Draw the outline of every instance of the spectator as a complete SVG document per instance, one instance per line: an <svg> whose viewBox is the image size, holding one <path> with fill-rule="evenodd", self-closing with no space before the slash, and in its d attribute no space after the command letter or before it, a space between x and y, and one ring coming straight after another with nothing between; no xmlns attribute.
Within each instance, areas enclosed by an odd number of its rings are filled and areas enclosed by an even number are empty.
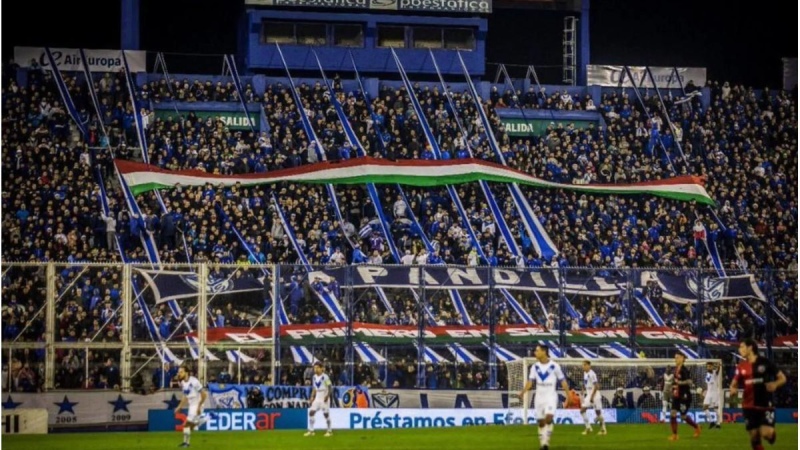
<svg viewBox="0 0 800 450"><path fill-rule="evenodd" d="M643 388L643 394L639 396L636 404L637 408L652 409L656 409L659 407L659 403L655 396L651 393L651 389L648 385Z"/></svg>
<svg viewBox="0 0 800 450"><path fill-rule="evenodd" d="M616 391L612 400L611 406L612 408L623 409L628 408L628 403L625 396L624 389L620 386Z"/></svg>
<svg viewBox="0 0 800 450"><path fill-rule="evenodd" d="M247 408L253 409L262 408L264 404L264 397L262 392L259 387L253 387L248 391L247 398Z"/></svg>
<svg viewBox="0 0 800 450"><path fill-rule="evenodd" d="M156 390L166 389L171 387L173 384L173 380L177 373L177 369L173 367L170 363L165 363L155 370L152 377L152 383Z"/></svg>
<svg viewBox="0 0 800 450"><path fill-rule="evenodd" d="M116 390L120 389L121 382L119 368L115 364L113 358L108 358L105 363L105 369L103 374L110 388L112 388Z"/></svg>

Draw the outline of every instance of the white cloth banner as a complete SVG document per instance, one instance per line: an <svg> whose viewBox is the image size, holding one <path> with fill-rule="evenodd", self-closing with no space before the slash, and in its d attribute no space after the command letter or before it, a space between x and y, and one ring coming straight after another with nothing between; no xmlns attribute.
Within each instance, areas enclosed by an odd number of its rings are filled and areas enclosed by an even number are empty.
<svg viewBox="0 0 800 450"><path fill-rule="evenodd" d="M160 391L151 395L142 395L105 390L89 392L85 391L68 391L37 393L4 393L2 397L3 413L10 413L33 408L46 409L48 425L60 428L104 424L121 425L136 423L144 424L148 421L148 409L173 409L178 406L182 393L178 391Z"/></svg>
<svg viewBox="0 0 800 450"><path fill-rule="evenodd" d="M88 64L91 72L118 72L123 66L120 50L85 49ZM46 70L52 70L48 61L43 47L14 47L14 61L21 67L28 68L33 67L33 61ZM52 53L58 67L62 71L82 71L82 64L79 49L65 48L51 48ZM126 54L131 73L146 72L146 51L140 51L126 50Z"/></svg>
<svg viewBox="0 0 800 450"><path fill-rule="evenodd" d="M693 81L694 85L700 88L704 87L707 79L706 68L695 68L677 67L677 76L673 67L650 67L658 88L679 88L681 83L685 86L689 81ZM597 85L607 87L618 87L620 79L625 71L623 66L599 65L587 65L587 86ZM653 88L652 82L646 72L646 68L641 66L630 66L630 71L636 82L636 87ZM633 87L629 76L625 72L623 87ZM680 83L677 77L680 76Z"/></svg>

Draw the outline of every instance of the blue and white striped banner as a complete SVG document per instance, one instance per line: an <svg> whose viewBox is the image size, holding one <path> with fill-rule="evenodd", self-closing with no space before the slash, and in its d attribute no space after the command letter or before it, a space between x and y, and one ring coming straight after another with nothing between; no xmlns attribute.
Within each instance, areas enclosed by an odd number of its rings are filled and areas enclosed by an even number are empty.
<svg viewBox="0 0 800 450"><path fill-rule="evenodd" d="M161 361L165 363L168 363L179 366L183 364L183 360L174 355L174 353L167 347L165 343L161 343L159 347L157 347L157 351L159 354Z"/></svg>
<svg viewBox="0 0 800 450"><path fill-rule="evenodd" d="M276 207L276 211L286 233L293 247L298 255L303 266L309 273L313 270L301 248L297 241L295 234L291 226L285 218L285 216L275 194L273 192L273 201ZM343 322L347 320L343 309L333 294L329 292L320 292L315 289L312 289L321 300L330 313L334 316L334 320L338 322Z"/></svg>
<svg viewBox="0 0 800 450"><path fill-rule="evenodd" d="M554 342L550 341L539 341L540 345L544 345L549 349L549 353L554 357L559 358L564 357L564 355L559 348Z"/></svg>
<svg viewBox="0 0 800 450"><path fill-rule="evenodd" d="M148 146L147 144L145 132L142 122L140 110L137 104L137 98L135 94L135 84L125 55L125 51L121 51L123 64L127 85L136 126L138 140L140 149L142 152L142 158L145 163L149 164Z"/></svg>
<svg viewBox="0 0 800 450"><path fill-rule="evenodd" d="M508 350L496 344L495 343L494 349L496 357L501 361L505 363L521 359L519 356ZM482 343L487 349L490 348L489 343Z"/></svg>
<svg viewBox="0 0 800 450"><path fill-rule="evenodd" d="M575 350L580 356L581 357L587 359L595 359L599 357L597 354L589 350L584 347L577 345L572 345L573 350Z"/></svg>
<svg viewBox="0 0 800 450"><path fill-rule="evenodd" d="M532 242L537 253L546 260L550 260L559 253L557 248L548 235L543 226L534 215L532 210L521 190L517 184L513 184L508 186L509 191L517 208L523 219L523 222L530 236L533 236ZM490 123L480 102L480 98L464 62L459 52L457 52L471 96L476 107L490 145L495 154L504 166L508 164L500 150L493 132Z"/></svg>
<svg viewBox="0 0 800 450"><path fill-rule="evenodd" d="M759 315L743 298L739 300L741 306L762 326L766 324L765 318ZM777 310L774 311L777 312Z"/></svg>
<svg viewBox="0 0 800 450"><path fill-rule="evenodd" d="M675 345L687 358L688 359L700 359L700 355L692 349L685 345L679 344Z"/></svg>
<svg viewBox="0 0 800 450"><path fill-rule="evenodd" d="M293 361L297 364L309 365L314 363L317 359L313 355L306 347L300 346L290 346L290 350L293 358Z"/></svg>
<svg viewBox="0 0 800 450"><path fill-rule="evenodd" d="M80 115L76 108L56 62L49 47L45 47L45 51L50 65L54 73L54 80L63 102L68 113L75 123L82 136L86 140L88 140L88 130L85 123L81 119Z"/></svg>
<svg viewBox="0 0 800 450"><path fill-rule="evenodd" d="M656 309L648 297L639 289L634 289L634 295L637 300L651 319L657 326L662 327L667 325L662 318L661 318Z"/></svg>
<svg viewBox="0 0 800 450"><path fill-rule="evenodd" d="M232 76L234 86L237 92L244 113L247 119L251 132L256 133L253 125L254 121L250 116L246 104L246 100L244 96L245 93L239 75L235 60L234 55L226 54L224 57Z"/></svg>
<svg viewBox="0 0 800 450"><path fill-rule="evenodd" d="M100 109L100 103L95 89L91 72L87 60L84 49L79 49L84 76L86 78L87 88L88 91L93 104L100 128L104 136L107 138L107 134L104 123L104 119L102 111Z"/></svg>
<svg viewBox="0 0 800 450"><path fill-rule="evenodd" d="M364 363L383 364L387 363L386 359L366 343L354 343L354 348L356 352Z"/></svg>
<svg viewBox="0 0 800 450"><path fill-rule="evenodd" d="M455 358L456 362L466 364L470 364L480 362L482 362L478 357L459 344L454 343L452 344L448 344L447 348Z"/></svg>
<svg viewBox="0 0 800 450"><path fill-rule="evenodd" d="M230 362L237 363L248 363L257 361L257 359L250 357L242 352L237 350L227 350L226 353L227 358Z"/></svg>
<svg viewBox="0 0 800 450"><path fill-rule="evenodd" d="M142 312L146 327L152 341L155 342L162 340L150 311L135 282L133 281L132 286L134 297ZM103 179L98 168L96 171L96 177L100 191L100 202L102 211L105 216L110 216L112 213L108 205L108 198ZM129 261L122 247L118 236L114 235L118 252L123 263L128 263Z"/></svg>
<svg viewBox="0 0 800 450"><path fill-rule="evenodd" d="M424 361L428 363L437 364L448 362L448 360L443 357L429 347L426 346L424 349Z"/></svg>
<svg viewBox="0 0 800 450"><path fill-rule="evenodd" d="M440 148L437 141L427 121L427 118L417 98L412 85L406 74L401 62L392 48L392 53L411 102L420 124L427 142L436 158L440 160L441 156ZM472 244L476 249L485 262L487 260L479 241L472 228L458 194L452 186L446 186L452 202L456 207L466 230L470 237ZM461 316L464 325L472 325L473 322L460 295L457 291L450 291L450 296L456 309ZM425 232L420 228L421 234ZM409 210L411 206L407 204Z"/></svg>
<svg viewBox="0 0 800 450"><path fill-rule="evenodd" d="M189 346L190 354L194 360L199 359L199 346L195 337L189 336L185 338ZM221 360L210 351L206 347L205 352L205 361L219 361Z"/></svg>
<svg viewBox="0 0 800 450"><path fill-rule="evenodd" d="M601 348L616 357L624 359L634 359L638 357L632 350L621 344L617 343L609 343L611 344L601 346Z"/></svg>
<svg viewBox="0 0 800 450"><path fill-rule="evenodd" d="M514 257L520 257L521 253L506 222L505 218L492 193L488 183L480 180L479 185L490 208L492 215L509 250ZM454 113L454 118L464 138L466 147L470 157L474 157L472 149L469 145L469 136L460 119L456 113L456 109L443 78L439 70L435 57L431 50L430 55L432 60L445 96L451 109ZM464 224L471 237L473 244L484 261L488 261L473 231L468 218L463 210L459 197L452 187L448 187L452 197L456 201ZM533 318L507 290L501 288L501 293L507 302L515 312L523 323L530 325L535 324ZM437 145L434 152L436 158L442 158Z"/></svg>

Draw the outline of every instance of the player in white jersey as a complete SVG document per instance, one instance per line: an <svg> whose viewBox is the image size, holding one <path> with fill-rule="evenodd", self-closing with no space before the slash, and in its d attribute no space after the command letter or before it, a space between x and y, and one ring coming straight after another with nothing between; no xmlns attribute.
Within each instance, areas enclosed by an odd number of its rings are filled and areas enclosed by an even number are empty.
<svg viewBox="0 0 800 450"><path fill-rule="evenodd" d="M709 419L709 410L717 410L720 401L719 394L719 388L718 384L719 378L719 367L716 367L713 362L707 362L707 371L705 378L706 387L703 404L703 407L706 419L709 420L709 429L717 428L721 428L721 418L719 414L717 414L716 422L711 422Z"/></svg>
<svg viewBox="0 0 800 450"><path fill-rule="evenodd" d="M553 418L558 407L557 381L560 381L566 397L569 391L569 385L566 380L559 364L550 360L548 348L542 345L537 345L534 352L537 362L531 366L529 376L524 388L519 394L521 400L525 402L525 394L532 389L535 381L536 389L534 403L534 409L539 428L538 432L541 450L549 450L549 444L553 429ZM566 399L563 406L567 407Z"/></svg>
<svg viewBox="0 0 800 450"><path fill-rule="evenodd" d="M601 428L598 434L603 435L607 434L605 423L602 414L602 396L599 392L599 385L596 373L591 368L591 364L588 360L583 362L583 396L581 406L581 415L585 425L585 431L581 434L585 435L592 432L592 427L588 420L586 412L588 409L593 407L596 413L595 422L600 424Z"/></svg>
<svg viewBox="0 0 800 450"><path fill-rule="evenodd" d="M315 415L317 411L322 410L327 423L327 430L324 437L332 437L332 426L329 413L330 407L330 397L332 389L332 384L328 375L324 372L324 368L321 362L318 361L314 363L314 374L312 378L312 403L309 411L308 430L303 436L314 436L314 430Z"/></svg>
<svg viewBox="0 0 800 450"><path fill-rule="evenodd" d="M183 428L183 442L179 447L189 447L191 433L194 428L198 429L205 421L205 417L203 413L204 404L207 398L207 393L196 377L190 376L189 371L186 367L182 366L178 369L177 378L180 383L181 389L184 395L175 411L176 413L188 404L187 416Z"/></svg>

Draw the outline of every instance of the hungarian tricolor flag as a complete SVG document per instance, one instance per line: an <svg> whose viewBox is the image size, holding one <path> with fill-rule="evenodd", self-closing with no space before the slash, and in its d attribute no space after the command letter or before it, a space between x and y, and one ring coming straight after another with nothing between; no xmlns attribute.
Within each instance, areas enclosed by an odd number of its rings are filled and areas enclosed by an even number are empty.
<svg viewBox="0 0 800 450"><path fill-rule="evenodd" d="M340 162L321 162L296 168L279 170L266 173L233 175L210 174L200 170L171 171L144 164L121 160L115 160L116 167L128 186L135 195L151 190L172 188L177 185L186 186L203 186L207 184L230 186L239 183L244 186L289 182L316 184L397 184L423 187L429 187L483 181L503 183L514 183L540 188L569 190L579 192L613 194L647 194L684 201L694 201L705 204L715 205L705 188L701 177L687 176L630 184L602 184L580 185L556 183L540 179L523 172L493 163L472 159L444 160L415 160L393 161L363 157Z"/></svg>

